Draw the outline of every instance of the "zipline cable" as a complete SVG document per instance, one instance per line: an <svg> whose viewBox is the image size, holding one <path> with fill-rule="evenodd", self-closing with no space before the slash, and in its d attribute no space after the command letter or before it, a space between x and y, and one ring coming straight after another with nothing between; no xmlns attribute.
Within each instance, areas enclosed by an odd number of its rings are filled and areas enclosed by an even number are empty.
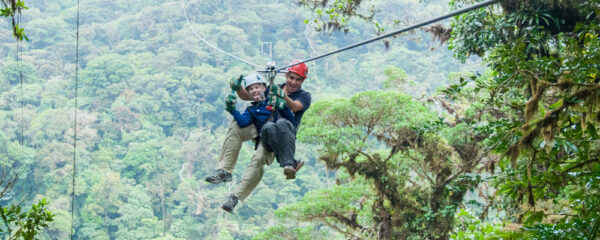
<svg viewBox="0 0 600 240"><path fill-rule="evenodd" d="M207 45L215 49L224 54L248 64L258 68L263 68L258 65L251 62L243 59L223 50L214 45L203 38L194 30L192 25L188 17L184 1L183 0L181 1L184 14L185 14L186 20L190 28L190 29L196 37Z"/></svg>
<svg viewBox="0 0 600 240"><path fill-rule="evenodd" d="M74 120L73 148L73 164L72 179L71 212L71 229L70 236L71 240L75 239L74 238L74 210L75 200L76 174L77 136L77 125L78 95L78 72L79 64L78 60L79 56L79 30L80 2L81 1L77 0L77 9L76 26L77 24L76 33L76 59L75 57L76 62L75 67L76 67L75 72L75 97Z"/></svg>
<svg viewBox="0 0 600 240"><path fill-rule="evenodd" d="M26 161L24 165L21 169L17 170L14 176L17 178L21 174L26 172L30 165L30 161L27 161L27 159L24 147L25 147L24 122L24 110L25 106L24 101L24 89L23 84L24 86L23 75L23 47L22 38L17 37L17 62L19 70L20 96L21 94L21 111L20 132L19 143L21 151L23 158ZM16 17L16 26L22 26L21 21L22 14L21 13L21 8L17 8L16 11L18 13Z"/></svg>
<svg viewBox="0 0 600 240"><path fill-rule="evenodd" d="M354 44L341 48L337 50L314 57L277 69L277 71L285 69L303 63L309 62L351 49L360 46L385 38L412 30L448 18L483 7L499 2L504 0L490 0L488 1L479 3L472 6L461 9L438 17L433 19L422 22L411 26L382 35L373 38Z"/></svg>
<svg viewBox="0 0 600 240"><path fill-rule="evenodd" d="M21 136L19 139L19 143L21 146L21 150L24 155L24 101L23 78L23 46L22 41L21 39L17 39L17 61L19 69L20 92L21 94L21 127L20 125ZM20 9L18 9L17 22L17 26L21 26L21 13Z"/></svg>

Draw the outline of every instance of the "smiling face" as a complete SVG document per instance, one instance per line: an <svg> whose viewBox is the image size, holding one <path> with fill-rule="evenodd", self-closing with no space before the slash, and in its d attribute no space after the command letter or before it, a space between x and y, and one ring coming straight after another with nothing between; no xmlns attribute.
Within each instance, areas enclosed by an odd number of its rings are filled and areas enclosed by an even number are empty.
<svg viewBox="0 0 600 240"><path fill-rule="evenodd" d="M263 100L263 95L266 89L265 85L262 83L256 83L247 87L246 89L254 101L259 101Z"/></svg>
<svg viewBox="0 0 600 240"><path fill-rule="evenodd" d="M301 76L295 73L291 72L290 72L286 74L286 84L285 88L286 88L288 94L291 93L293 93L299 90L304 80Z"/></svg>

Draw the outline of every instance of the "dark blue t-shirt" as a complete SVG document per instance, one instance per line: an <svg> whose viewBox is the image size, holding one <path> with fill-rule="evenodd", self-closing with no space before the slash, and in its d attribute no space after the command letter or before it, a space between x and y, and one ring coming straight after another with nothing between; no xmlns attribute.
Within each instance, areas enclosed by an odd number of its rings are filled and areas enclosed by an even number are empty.
<svg viewBox="0 0 600 240"><path fill-rule="evenodd" d="M310 107L311 101L311 95L309 92L305 91L301 88L295 92L291 94L288 95L292 100L296 101L296 100L301 102L303 106L303 109L297 112L294 112L295 121L293 122L292 122L296 129L297 130L300 123L303 115L306 110ZM285 82L279 86L282 88L285 86Z"/></svg>

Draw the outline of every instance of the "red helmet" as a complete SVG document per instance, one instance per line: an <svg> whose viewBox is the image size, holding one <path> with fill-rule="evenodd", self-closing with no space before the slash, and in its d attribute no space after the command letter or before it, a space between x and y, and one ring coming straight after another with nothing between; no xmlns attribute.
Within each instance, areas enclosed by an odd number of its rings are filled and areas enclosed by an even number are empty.
<svg viewBox="0 0 600 240"><path fill-rule="evenodd" d="M308 69L307 65L304 63L300 63L302 64L295 65L286 69L290 72L292 72L297 74L303 78L304 79L307 77ZM294 64L302 61L303 60L296 59L290 64Z"/></svg>

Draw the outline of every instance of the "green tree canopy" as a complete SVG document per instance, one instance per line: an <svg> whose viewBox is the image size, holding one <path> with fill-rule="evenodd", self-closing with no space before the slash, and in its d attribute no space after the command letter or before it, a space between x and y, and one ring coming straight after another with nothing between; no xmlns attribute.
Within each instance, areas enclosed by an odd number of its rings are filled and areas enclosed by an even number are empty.
<svg viewBox="0 0 600 240"><path fill-rule="evenodd" d="M366 179L364 186L369 188L356 196L346 187L312 193L306 196L295 210L285 210L284 216L293 216L299 219L318 219L333 226L342 225L342 227L333 227L348 237L374 237L380 239L415 239L424 238L447 239L453 226L453 217L467 190L475 185L478 180L476 176L470 174L486 154L477 144L474 133L462 124L447 124L423 104L412 100L410 96L397 92L362 92L348 99L329 99L315 103L305 118L299 140L319 144L320 159L331 169L342 169L352 176ZM352 202L346 207L336 207L338 203L324 204L315 199L314 195L339 196L330 199ZM350 193L351 198L342 196ZM313 204L323 204L319 207Z"/></svg>
<svg viewBox="0 0 600 240"><path fill-rule="evenodd" d="M487 135L490 144L496 146L495 150L506 155L499 163L500 173L496 181L509 213L514 213L514 221L521 224L536 237L563 238L559 233L568 229L577 229L589 238L596 236L599 224L598 205L599 197L597 177L600 169L600 160L597 127L600 122L600 84L598 75L600 58L599 22L600 10L598 1L566 1L545 0L541 1L503 1L500 6L473 11L456 18L452 25L453 32L450 44L458 58L463 59L470 54L482 55L493 72L490 77L473 78L472 84L463 83L464 90L446 92L451 99L474 103L474 111L479 119L478 130ZM454 6L459 7L472 1L455 1ZM578 239L574 234L569 239Z"/></svg>

